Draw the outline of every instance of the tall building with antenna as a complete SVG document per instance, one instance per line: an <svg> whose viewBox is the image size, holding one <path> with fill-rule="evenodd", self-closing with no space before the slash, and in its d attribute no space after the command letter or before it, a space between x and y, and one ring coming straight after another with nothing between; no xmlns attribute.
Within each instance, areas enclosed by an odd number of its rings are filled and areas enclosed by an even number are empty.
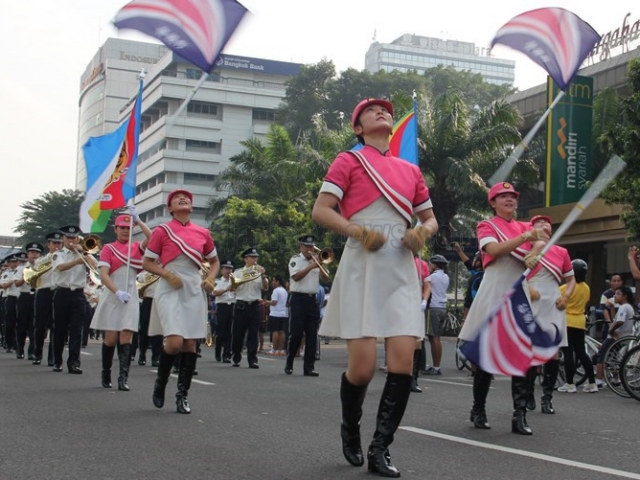
<svg viewBox="0 0 640 480"><path fill-rule="evenodd" d="M490 48L477 46L473 43L454 40L420 36L413 34L405 34L389 43L380 43L376 41L374 32L374 39L365 56L365 70L374 73L381 70L389 72L396 70L403 72L414 70L421 74L427 70L439 66L452 66L457 70L480 74L488 83L513 85L515 78L515 61L493 57Z"/></svg>

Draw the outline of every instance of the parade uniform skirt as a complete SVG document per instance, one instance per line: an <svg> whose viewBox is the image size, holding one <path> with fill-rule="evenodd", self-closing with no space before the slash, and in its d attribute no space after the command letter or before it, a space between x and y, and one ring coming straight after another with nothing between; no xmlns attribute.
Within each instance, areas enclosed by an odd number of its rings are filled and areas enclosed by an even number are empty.
<svg viewBox="0 0 640 480"><path fill-rule="evenodd" d="M110 277L119 290L128 292L132 296L128 303L124 304L108 289L104 287L99 299L99 301L92 319L90 328L99 330L114 331L119 331L128 330L137 332L139 327L139 300L136 285L136 270L132 268L129 269L129 285L125 289L126 277L126 265L112 273Z"/></svg>
<svg viewBox="0 0 640 480"><path fill-rule="evenodd" d="M555 301L560 295L559 285L556 279L544 266L536 275L529 280L530 287L536 290L540 293L540 299L531 302L532 310L538 325L554 339L556 336L556 329L562 335L562 340L558 347L565 347L569 344L567 343L566 318L565 311L558 310L555 306Z"/></svg>
<svg viewBox="0 0 640 480"><path fill-rule="evenodd" d="M352 339L370 337L414 336L421 339L424 335L424 318L420 309L421 295L418 275L411 251L402 246L401 240L406 230L406 222L383 197L352 216L349 221L383 232L387 237L385 245L377 252L366 251L360 242L352 238L348 239L332 286L331 295L320 329L320 335Z"/></svg>
<svg viewBox="0 0 640 480"><path fill-rule="evenodd" d="M167 336L176 335L186 339L206 338L207 306L206 296L202 286L202 278L197 267L194 262L183 254L164 267L174 272L182 278L183 287L177 290L171 287L168 281L161 277L157 283L152 306L148 336L159 335Z"/></svg>
<svg viewBox="0 0 640 480"><path fill-rule="evenodd" d="M510 255L505 255L494 260L486 269L480 286L473 301L459 335L460 340L471 341L475 339L480 329L491 313L499 306L508 290L519 278L524 272L525 268L524 263ZM526 279L523 283L523 288L528 298L530 298Z"/></svg>

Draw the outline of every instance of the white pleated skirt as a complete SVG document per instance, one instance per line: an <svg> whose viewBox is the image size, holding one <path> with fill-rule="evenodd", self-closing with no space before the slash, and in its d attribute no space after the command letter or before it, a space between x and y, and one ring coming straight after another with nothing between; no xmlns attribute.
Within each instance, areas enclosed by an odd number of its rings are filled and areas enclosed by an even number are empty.
<svg viewBox="0 0 640 480"><path fill-rule="evenodd" d="M131 299L127 304L123 304L109 289L103 288L91 323L90 328L99 330L114 331L119 331L128 330L137 332L139 327L139 302L136 285L136 277L137 271L132 268L129 269L129 284L125 289L126 277L126 266L118 269L111 275L111 279L120 290L126 291L131 295Z"/></svg>
<svg viewBox="0 0 640 480"><path fill-rule="evenodd" d="M182 278L183 288L176 290L162 277L157 283L152 306L149 329L149 336L160 335L166 336L175 335L188 339L206 338L207 304L206 296L202 286L202 278L195 263L183 254L164 267L174 272Z"/></svg>
<svg viewBox="0 0 640 480"><path fill-rule="evenodd" d="M385 198L381 198L351 217L351 222L381 231L387 236L387 243L377 252L366 251L360 242L352 238L348 239L333 283L331 294L320 329L320 335L352 339L370 337L386 338L396 336L413 336L419 338L424 337L424 318L420 309L421 297L418 275L411 251L402 246L401 240L406 230L406 222Z"/></svg>

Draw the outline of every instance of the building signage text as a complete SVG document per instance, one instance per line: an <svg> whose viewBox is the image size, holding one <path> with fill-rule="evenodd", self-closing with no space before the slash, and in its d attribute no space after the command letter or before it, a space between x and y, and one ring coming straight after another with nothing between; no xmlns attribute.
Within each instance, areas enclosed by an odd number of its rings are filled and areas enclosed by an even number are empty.
<svg viewBox="0 0 640 480"><path fill-rule="evenodd" d="M595 56L599 55L599 60L604 61L611 57L611 49L622 46L628 50L628 43L640 39L640 19L636 20L632 25L628 19L632 13L627 13L623 20L622 26L603 35L588 57L593 61Z"/></svg>

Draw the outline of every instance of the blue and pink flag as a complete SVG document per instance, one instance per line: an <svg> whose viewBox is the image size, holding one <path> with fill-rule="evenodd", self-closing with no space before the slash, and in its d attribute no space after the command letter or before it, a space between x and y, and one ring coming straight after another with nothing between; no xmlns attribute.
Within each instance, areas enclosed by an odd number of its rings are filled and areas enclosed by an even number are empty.
<svg viewBox="0 0 640 480"><path fill-rule="evenodd" d="M417 111L417 103L414 101L413 109L408 112L394 124L390 138L389 148L392 155L407 161L418 166L418 134ZM358 144L351 149L354 151L360 150L362 145Z"/></svg>
<svg viewBox="0 0 640 480"><path fill-rule="evenodd" d="M117 28L138 30L159 40L178 55L209 73L214 66L219 55L247 11L245 7L234 0L133 0L122 8L116 15L113 22Z"/></svg>
<svg viewBox="0 0 640 480"><path fill-rule="evenodd" d="M472 362L488 373L510 376L524 376L531 366L542 364L555 356L562 338L561 334L557 330L553 336L541 328L536 321L527 297L523 288L523 276L518 281L505 296L498 308L491 312L475 339L463 343L460 347L461 352Z"/></svg>
<svg viewBox="0 0 640 480"><path fill-rule="evenodd" d="M83 147L83 151L87 176L86 195L80 209L80 229L87 234L91 232L98 233L103 232L107 225L112 210L123 207L135 196L137 160L141 117L141 103L142 79L139 85L139 89L129 118L114 132L98 137L90 137Z"/></svg>
<svg viewBox="0 0 640 480"><path fill-rule="evenodd" d="M560 88L565 91L576 74L582 63L600 39L600 35L586 22L570 11L560 8L542 8L523 13L511 19L499 29L491 43L492 48L497 43L505 45L523 53L546 70Z"/></svg>

